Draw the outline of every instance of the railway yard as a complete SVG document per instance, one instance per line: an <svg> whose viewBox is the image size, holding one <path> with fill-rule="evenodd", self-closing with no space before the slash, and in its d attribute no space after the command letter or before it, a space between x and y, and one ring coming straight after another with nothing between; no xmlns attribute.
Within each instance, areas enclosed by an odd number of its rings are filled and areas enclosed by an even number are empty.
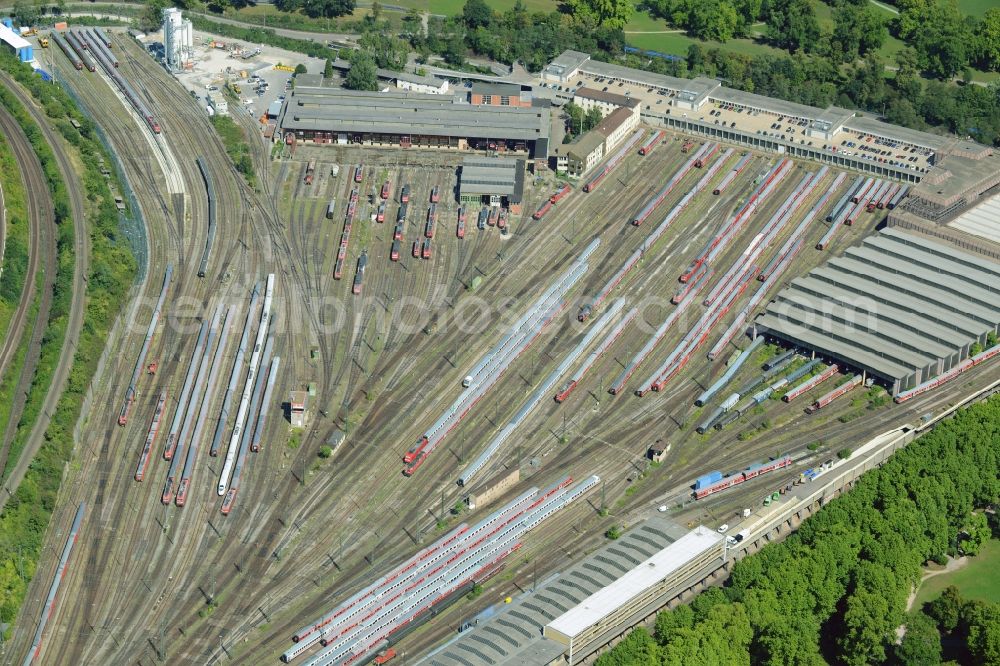
<svg viewBox="0 0 1000 666"><path fill-rule="evenodd" d="M14 660L29 652L67 536L81 503L87 508L35 664L279 663L338 664L393 644L409 656L425 655L474 615L600 547L610 526L632 526L661 508L680 524L718 526L826 460L894 426L915 421L1000 378L995 359L934 390L895 403L883 389L863 384L827 402L822 396L850 384L856 373L808 358L748 339L754 316L791 281L870 236L906 193L905 186L805 161L641 126L613 169L593 172L547 204L565 186L546 171L525 180L522 212L493 219L459 199L460 152L299 143L273 162L253 118L233 116L251 137L257 187L250 187L234 167L202 107L135 43L117 34L109 39L117 66L79 69L56 47L48 54L85 111L99 122L143 211L146 239L145 269L96 377L35 578L4 654ZM734 471L789 455L791 463L725 492L693 500L693 479L713 470ZM471 511L462 502L517 470L520 478L503 496ZM665 450L663 462L649 464L646 450L655 443ZM709 396L705 391L735 363L729 382ZM816 376L792 401L780 394ZM484 592L471 602L462 597L480 583ZM306 395L302 415L290 395ZM388 594L405 580L407 596Z"/></svg>

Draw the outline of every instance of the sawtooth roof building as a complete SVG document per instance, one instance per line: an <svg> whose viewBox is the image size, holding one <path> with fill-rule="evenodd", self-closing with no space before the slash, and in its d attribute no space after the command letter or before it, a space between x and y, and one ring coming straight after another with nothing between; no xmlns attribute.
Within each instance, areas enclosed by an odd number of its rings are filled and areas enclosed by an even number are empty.
<svg viewBox="0 0 1000 666"><path fill-rule="evenodd" d="M793 279L787 288L778 293L755 323L758 333L764 333L868 373L886 382L894 394L911 388L952 368L969 357L973 343L986 344L988 333L997 331L1000 324L1000 265L983 257L964 252L951 245L892 226L870 237L802 277Z"/></svg>
<svg viewBox="0 0 1000 666"><path fill-rule="evenodd" d="M690 531L667 519L657 516L634 526L621 537L489 616L474 620L459 637L419 662L428 666L480 666L524 664L537 665L561 663L567 650L586 655L618 634L621 627L645 618L677 595L701 580L706 567L724 564L723 535L702 525Z"/></svg>

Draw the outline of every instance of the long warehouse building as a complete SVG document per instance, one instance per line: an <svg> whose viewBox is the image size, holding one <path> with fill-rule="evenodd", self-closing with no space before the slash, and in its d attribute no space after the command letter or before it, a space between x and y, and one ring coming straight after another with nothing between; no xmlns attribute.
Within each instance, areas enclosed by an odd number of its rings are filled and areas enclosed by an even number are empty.
<svg viewBox="0 0 1000 666"><path fill-rule="evenodd" d="M972 344L986 345L988 333L997 331L1000 324L1000 264L949 245L896 227L888 227L803 277L792 280L787 288L778 293L755 323L758 334L766 334L868 373L884 381L894 394L941 374L969 357Z"/></svg>
<svg viewBox="0 0 1000 666"><path fill-rule="evenodd" d="M497 664L560 664L571 647L578 654L587 654L614 637L621 628L645 617L685 590L699 582L707 566L724 562L723 536L705 526L690 530L657 515L633 527L621 537L494 613L489 611L469 622L466 630L458 638L419 662L428 666L485 666Z"/></svg>
<svg viewBox="0 0 1000 666"><path fill-rule="evenodd" d="M320 86L297 85L287 98L277 123L288 142L300 141L405 148L469 149L526 154L537 160L547 160L549 150L550 110L546 105L530 107L471 105L460 97L399 92L367 92Z"/></svg>

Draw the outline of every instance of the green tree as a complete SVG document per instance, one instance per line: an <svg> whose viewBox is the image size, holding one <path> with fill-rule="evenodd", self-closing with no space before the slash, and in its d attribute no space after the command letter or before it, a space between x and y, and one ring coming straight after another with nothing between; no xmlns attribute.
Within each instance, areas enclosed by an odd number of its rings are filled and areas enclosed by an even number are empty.
<svg viewBox="0 0 1000 666"><path fill-rule="evenodd" d="M19 26L36 26L41 15L41 11L39 6L29 0L16 0L11 10L11 15Z"/></svg>
<svg viewBox="0 0 1000 666"><path fill-rule="evenodd" d="M654 626L654 635L659 645L663 646L667 644L675 632L680 629L691 629L695 620L694 612L689 605L682 605L670 611L665 611L658 613Z"/></svg>
<svg viewBox="0 0 1000 666"><path fill-rule="evenodd" d="M466 47L461 35L453 35L446 41L443 56L444 60L451 65L461 66L465 65Z"/></svg>
<svg viewBox="0 0 1000 666"><path fill-rule="evenodd" d="M584 25L603 26L622 30L631 17L634 10L633 0L566 0L566 5L574 19Z"/></svg>
<svg viewBox="0 0 1000 666"><path fill-rule="evenodd" d="M962 553L969 556L976 556L980 551L982 546L992 538L992 531L985 513L975 512L970 515L967 525L963 529L962 538L959 545Z"/></svg>
<svg viewBox="0 0 1000 666"><path fill-rule="evenodd" d="M939 597L925 604L924 612L935 621L940 631L944 633L949 633L955 630L958 625L963 604L958 588L954 586L948 586Z"/></svg>
<svg viewBox="0 0 1000 666"><path fill-rule="evenodd" d="M926 12L920 29L915 32L911 41L918 55L918 62L922 68L936 77L943 79L952 78L965 67L969 60L969 48L972 36L962 16L954 4L939 0L937 4L930 7Z"/></svg>
<svg viewBox="0 0 1000 666"><path fill-rule="evenodd" d="M932 619L921 611L910 616L906 622L906 632L900 644L895 647L895 653L896 661L902 666L936 666L941 663L942 650L940 636L936 625Z"/></svg>
<svg viewBox="0 0 1000 666"><path fill-rule="evenodd" d="M735 8L726 0L700 0L694 4L688 17L687 28L695 37L704 40L711 40L721 42L725 42L732 38L736 32L739 24L739 18Z"/></svg>
<svg viewBox="0 0 1000 666"><path fill-rule="evenodd" d="M599 125L603 117L600 109L596 106L591 108L584 114L583 123L584 131L587 131Z"/></svg>
<svg viewBox="0 0 1000 666"><path fill-rule="evenodd" d="M659 648L656 643L645 628L641 626L635 629L612 650L601 655L595 662L595 666L660 666Z"/></svg>
<svg viewBox="0 0 1000 666"><path fill-rule="evenodd" d="M159 29L162 25L162 10L167 7L166 0L150 0L145 6L138 19L138 26L140 30L147 31L154 31Z"/></svg>
<svg viewBox="0 0 1000 666"><path fill-rule="evenodd" d="M365 52L357 52L352 56L351 63L351 67L346 76L344 85L347 89L374 91L378 89L378 84L376 72L376 65L371 55Z"/></svg>
<svg viewBox="0 0 1000 666"><path fill-rule="evenodd" d="M889 34L882 13L868 2L861 5L844 3L834 10L835 27L833 33L834 44L839 44L843 62L851 62L871 51L878 50Z"/></svg>
<svg viewBox="0 0 1000 666"><path fill-rule="evenodd" d="M332 456L333 450L330 446L325 445L320 447L318 451L318 457L323 459L327 459Z"/></svg>
<svg viewBox="0 0 1000 666"><path fill-rule="evenodd" d="M297 75L301 74L306 74L308 70L304 64L300 63L295 66L293 74L297 76Z"/></svg>
<svg viewBox="0 0 1000 666"><path fill-rule="evenodd" d="M820 30L813 5L807 0L770 0L764 10L767 22L767 36L774 44L791 52L813 50L820 36Z"/></svg>
<svg viewBox="0 0 1000 666"><path fill-rule="evenodd" d="M302 10L309 16L313 18L334 18L352 13L356 7L356 0L302 0Z"/></svg>
<svg viewBox="0 0 1000 666"><path fill-rule="evenodd" d="M331 58L327 58L325 62L323 74L324 78L329 79L333 78L333 63Z"/></svg>
<svg viewBox="0 0 1000 666"><path fill-rule="evenodd" d="M997 666L1000 662L1000 604L994 604L978 601L970 601L963 609L963 623L967 639L967 646L974 664L987 666Z"/></svg>
<svg viewBox="0 0 1000 666"><path fill-rule="evenodd" d="M975 31L975 41L973 49L974 56L979 67L985 70L1000 71L1000 8L994 7L987 10L978 24Z"/></svg>
<svg viewBox="0 0 1000 666"><path fill-rule="evenodd" d="M584 131L584 117L585 113L581 107L572 102L567 102L563 107L563 111L566 116L568 131L573 134L582 134Z"/></svg>
<svg viewBox="0 0 1000 666"><path fill-rule="evenodd" d="M896 22L900 39L908 41L923 28L929 11L935 0L895 0L895 4L900 13Z"/></svg>
<svg viewBox="0 0 1000 666"><path fill-rule="evenodd" d="M396 71L402 71L406 64L409 53L409 47L406 42L398 38L382 32L369 31L363 34L359 41L359 47L371 55L378 67L389 69Z"/></svg>
<svg viewBox="0 0 1000 666"><path fill-rule="evenodd" d="M493 19L493 12L485 0L466 0L463 10L462 17L464 24L471 30L482 27L488 27L491 23Z"/></svg>

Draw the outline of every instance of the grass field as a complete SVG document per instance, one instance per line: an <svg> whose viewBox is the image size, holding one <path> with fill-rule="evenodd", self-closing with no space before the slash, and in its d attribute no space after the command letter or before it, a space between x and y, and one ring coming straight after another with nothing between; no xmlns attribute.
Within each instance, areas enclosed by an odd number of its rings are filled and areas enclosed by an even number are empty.
<svg viewBox="0 0 1000 666"><path fill-rule="evenodd" d="M389 4L426 11L433 14L452 15L461 14L466 0L392 0ZM558 9L558 3L554 0L523 0L524 4L529 12L550 12ZM487 0L487 4L497 11L502 12L515 6L515 0Z"/></svg>
<svg viewBox="0 0 1000 666"><path fill-rule="evenodd" d="M958 0L957 4L960 11L964 14L975 16L982 16L987 10L998 6L996 0Z"/></svg>
<svg viewBox="0 0 1000 666"><path fill-rule="evenodd" d="M1000 576L994 575L1000 566L1000 540L994 539L985 544L980 554L972 558L963 568L950 573L937 575L929 579L920 586L914 608L919 608L922 604L935 598L950 584L958 587L964 599L978 599L1000 604Z"/></svg>
<svg viewBox="0 0 1000 666"><path fill-rule="evenodd" d="M665 53L685 56L690 45L696 42L706 49L716 48L740 54L753 55L768 53L775 55L787 54L786 52L772 47L766 44L748 39L734 39L724 43L698 40L681 33L663 33L661 34L626 34L626 41L629 45L642 49L659 51Z"/></svg>

